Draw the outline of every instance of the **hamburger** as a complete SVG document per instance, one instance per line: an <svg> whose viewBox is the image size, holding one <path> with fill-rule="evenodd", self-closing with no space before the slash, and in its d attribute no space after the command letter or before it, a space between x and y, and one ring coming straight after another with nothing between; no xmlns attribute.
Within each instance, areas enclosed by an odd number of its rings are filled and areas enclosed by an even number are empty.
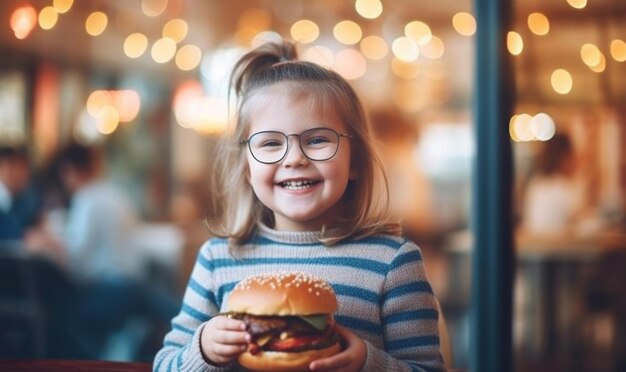
<svg viewBox="0 0 626 372"><path fill-rule="evenodd" d="M308 370L309 362L336 354L342 349L336 332L333 314L337 309L337 300L332 287L323 279L299 272L255 275L245 279L237 284L229 296L226 306L227 316L245 321L247 331L251 336L251 341L246 351L238 357L239 364L248 369L260 371L297 371Z"/></svg>

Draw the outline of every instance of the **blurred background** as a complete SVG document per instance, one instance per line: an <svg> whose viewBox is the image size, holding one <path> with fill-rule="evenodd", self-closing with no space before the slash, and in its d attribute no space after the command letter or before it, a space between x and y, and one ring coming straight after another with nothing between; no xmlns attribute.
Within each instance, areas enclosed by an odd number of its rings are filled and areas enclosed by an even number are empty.
<svg viewBox="0 0 626 372"><path fill-rule="evenodd" d="M94 282L67 268L67 262L86 262L94 257L78 256L64 233L88 223L75 216L80 189L72 185L61 155L69 144L91 150L98 165L85 175L115 186L134 218L125 236L123 253L110 253L109 261L134 262L119 276L159 292L151 300L179 303L198 249L208 237L202 219L211 211L209 182L214 147L226 130L230 114L226 83L233 61L252 46L283 37L298 40L302 57L334 69L351 82L362 99L376 131L389 170L393 212L402 218L406 234L423 248L427 270L447 320L457 369L469 367L470 264L472 248L470 225L472 161L474 151L472 106L475 21L470 0L381 0L331 1L246 0L225 2L214 0L5 0L0 3L0 147L4 148L0 162L0 206L4 214L21 205L31 216L20 220L19 233L1 241L0 356L36 358L79 357L118 360L151 360L166 330L152 321L159 316L131 304L89 354L52 346L61 333L54 314L66 312L38 282L40 265L53 272L44 282ZM502 125L509 128L514 160L514 210L516 253L513 334L515 368L519 371L611 371L626 370L626 294L623 288L626 249L626 4L623 0L512 0L513 22L506 34L506 48L514 66L514 115ZM102 217L114 202L104 202L93 207ZM15 159L28 170L15 174Z"/></svg>

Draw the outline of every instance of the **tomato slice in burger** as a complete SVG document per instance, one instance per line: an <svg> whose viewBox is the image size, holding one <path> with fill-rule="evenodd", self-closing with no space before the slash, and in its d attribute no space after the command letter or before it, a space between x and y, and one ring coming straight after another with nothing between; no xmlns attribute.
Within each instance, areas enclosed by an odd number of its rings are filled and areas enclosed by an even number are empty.
<svg viewBox="0 0 626 372"><path fill-rule="evenodd" d="M279 338L273 340L266 345L266 349L270 350L279 351L287 351L299 348L313 345L319 342L323 339L323 335L296 335L296 336L284 339L285 340L277 339Z"/></svg>

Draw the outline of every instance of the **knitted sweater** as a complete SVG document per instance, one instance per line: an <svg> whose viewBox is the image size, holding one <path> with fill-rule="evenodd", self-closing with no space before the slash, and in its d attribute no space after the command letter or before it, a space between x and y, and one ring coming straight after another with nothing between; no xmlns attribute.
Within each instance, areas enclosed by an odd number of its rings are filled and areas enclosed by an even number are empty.
<svg viewBox="0 0 626 372"><path fill-rule="evenodd" d="M164 337L164 345L154 358L153 371L236 371L243 370L235 363L219 367L207 363L200 351L200 335L205 322L224 309L227 297L237 282L253 274L286 271L301 271L326 279L332 286L337 296L339 307L334 319L363 339L367 348L367 357L363 371L443 371L443 361L439 351L438 314L436 300L424 269L420 249L411 241L395 236L377 236L354 240L347 240L331 246L326 246L318 242L320 232L288 232L272 230L264 226L259 226L256 235L232 254L225 239L208 240L200 250L184 295L182 307L178 315L173 318L171 331Z"/></svg>

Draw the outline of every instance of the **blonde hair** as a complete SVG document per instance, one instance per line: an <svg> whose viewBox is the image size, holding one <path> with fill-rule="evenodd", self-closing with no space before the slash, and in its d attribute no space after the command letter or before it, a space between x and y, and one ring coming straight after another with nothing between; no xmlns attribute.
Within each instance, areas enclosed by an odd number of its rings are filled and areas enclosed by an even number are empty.
<svg viewBox="0 0 626 372"><path fill-rule="evenodd" d="M236 124L233 133L218 144L218 153L216 157L216 175L213 179L213 202L216 218L207 220L208 231L216 236L229 239L231 246L240 245L252 236L259 220L271 227L273 223L273 213L259 201L246 178L248 173L246 147L240 144L249 135L250 119L255 107L251 102L256 95L277 84L285 84L292 95L307 95L322 112L333 113L344 122L351 136L351 169L355 170L356 179L350 181L340 201L342 214L338 226L324 226L321 242L330 245L347 238L356 238L382 234L400 234L400 226L388 213L389 190L383 164L376 150L372 130L367 120L361 102L352 88L340 75L316 64L297 60L296 47L292 42L265 44L244 55L235 65L231 77L231 85L238 99ZM332 234L325 233L332 227Z"/></svg>

